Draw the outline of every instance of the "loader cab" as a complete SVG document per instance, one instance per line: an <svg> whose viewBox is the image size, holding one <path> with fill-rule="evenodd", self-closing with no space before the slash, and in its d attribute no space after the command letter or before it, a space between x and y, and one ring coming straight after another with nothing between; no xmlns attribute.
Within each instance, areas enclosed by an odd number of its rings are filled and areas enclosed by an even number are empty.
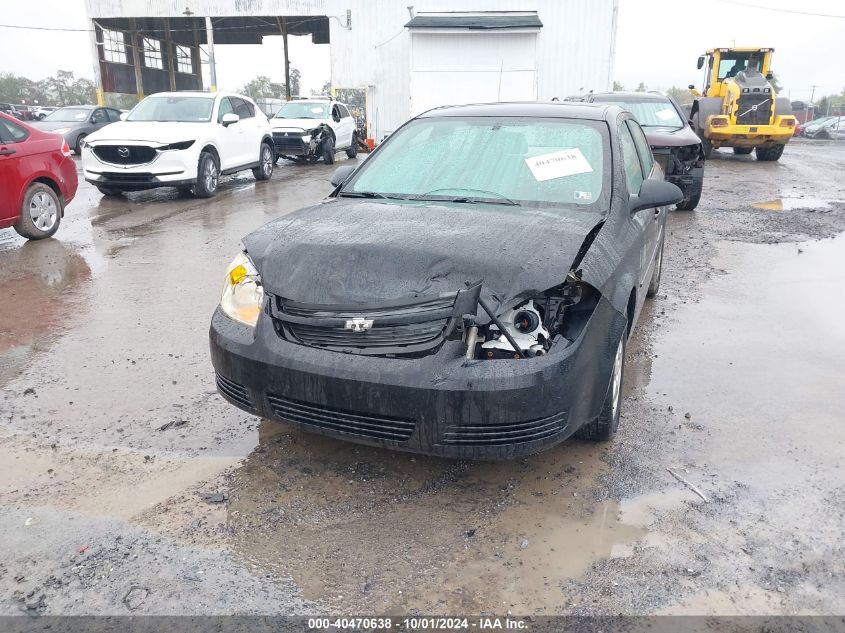
<svg viewBox="0 0 845 633"><path fill-rule="evenodd" d="M755 71L769 79L772 49L768 48L755 49L751 48L720 48L709 50L698 59L698 69L704 68L704 95L712 97L719 97L724 94L723 87L724 82L737 76L740 72L751 73Z"/></svg>

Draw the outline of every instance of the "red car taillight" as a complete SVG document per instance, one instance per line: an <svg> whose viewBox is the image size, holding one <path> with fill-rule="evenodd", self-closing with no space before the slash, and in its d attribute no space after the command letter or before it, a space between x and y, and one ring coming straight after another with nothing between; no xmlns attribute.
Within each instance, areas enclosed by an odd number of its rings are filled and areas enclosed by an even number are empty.
<svg viewBox="0 0 845 633"><path fill-rule="evenodd" d="M63 141L61 149L61 153L66 157L70 157L71 155L71 151L67 142Z"/></svg>

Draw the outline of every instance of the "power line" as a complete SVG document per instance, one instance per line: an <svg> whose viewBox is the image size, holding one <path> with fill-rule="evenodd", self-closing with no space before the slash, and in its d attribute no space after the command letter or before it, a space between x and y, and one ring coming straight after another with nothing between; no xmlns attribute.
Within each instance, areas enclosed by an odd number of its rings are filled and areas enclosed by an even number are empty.
<svg viewBox="0 0 845 633"><path fill-rule="evenodd" d="M818 17L825 17L830 18L845 19L845 15L837 14L830 14L810 12L764 6L732 0L716 0L716 1L739 6L761 10L791 14Z"/></svg>

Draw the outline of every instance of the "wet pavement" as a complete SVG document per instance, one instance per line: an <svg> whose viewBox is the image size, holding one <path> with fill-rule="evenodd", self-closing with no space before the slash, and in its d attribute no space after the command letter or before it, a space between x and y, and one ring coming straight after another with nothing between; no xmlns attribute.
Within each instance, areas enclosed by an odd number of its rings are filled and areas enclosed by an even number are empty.
<svg viewBox="0 0 845 633"><path fill-rule="evenodd" d="M219 298L222 276L244 233L328 194L333 167L283 165L267 184L246 176L227 179L216 199L199 201L165 190L106 200L84 183L55 240L27 244L11 231L0 232L0 289L0 521L0 614L377 613L441 613L590 614L594 613L845 614L845 320L845 143L798 141L775 164L719 152L708 163L704 197L697 212L671 214L661 292L647 304L628 353L623 416L618 437L610 445L574 441L514 463L469 463L407 455L327 439L241 413L216 396L207 345L208 320Z"/></svg>

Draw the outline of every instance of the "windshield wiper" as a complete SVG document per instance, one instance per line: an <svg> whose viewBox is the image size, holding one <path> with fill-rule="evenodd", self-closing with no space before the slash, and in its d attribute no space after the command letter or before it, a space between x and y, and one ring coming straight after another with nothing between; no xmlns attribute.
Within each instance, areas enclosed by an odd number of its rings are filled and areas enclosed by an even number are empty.
<svg viewBox="0 0 845 633"><path fill-rule="evenodd" d="M406 197L379 193L370 191L341 191L337 196L356 198L379 199L398 199L402 200L407 199Z"/></svg>
<svg viewBox="0 0 845 633"><path fill-rule="evenodd" d="M479 203L502 204L510 206L520 206L519 203L497 192L489 191L485 190L457 188L446 188L432 190L422 194L410 196L412 200L444 201L462 203ZM495 198L478 197L468 196L459 196L437 195L438 192L456 191L455 190L473 191L478 193L487 194L492 194ZM435 197L428 197L433 195Z"/></svg>

